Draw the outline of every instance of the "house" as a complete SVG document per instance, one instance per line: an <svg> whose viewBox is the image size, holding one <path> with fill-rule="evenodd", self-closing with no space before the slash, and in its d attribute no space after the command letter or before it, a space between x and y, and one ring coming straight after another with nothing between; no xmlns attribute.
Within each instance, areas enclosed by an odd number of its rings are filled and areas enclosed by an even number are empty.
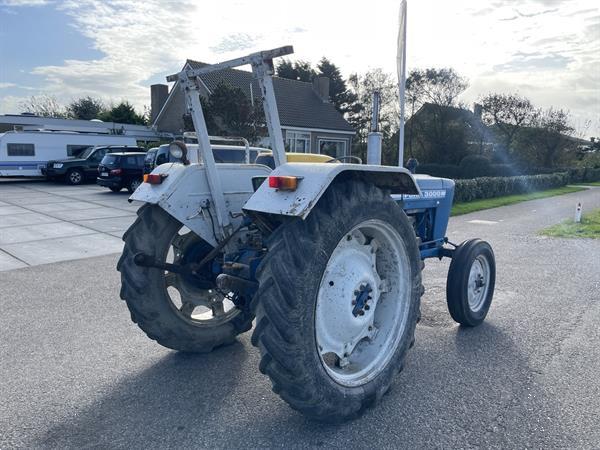
<svg viewBox="0 0 600 450"><path fill-rule="evenodd" d="M329 100L329 79L325 77L317 77L310 83L277 77L272 77L286 151L297 152L324 153L334 157L349 155L355 131ZM168 87L163 84L151 85L151 116L155 129L160 132L169 132L180 135L184 130L184 116L187 112L183 93L176 83L168 92ZM261 101L259 87L251 72L235 69L227 69L200 75L201 95L207 97L221 82L240 88L254 104ZM183 70L202 68L208 64L187 60Z"/></svg>
<svg viewBox="0 0 600 450"><path fill-rule="evenodd" d="M482 106L476 103L473 106L473 111L459 107L437 105L425 102L416 113L412 115L405 125L408 140L418 140L416 136L419 132L419 125L430 124L442 120L451 127L462 129L465 142L470 149L472 149L472 153L483 154L488 154L494 150L497 140L493 129L485 125L482 120ZM447 138L450 136L439 136L443 138Z"/></svg>

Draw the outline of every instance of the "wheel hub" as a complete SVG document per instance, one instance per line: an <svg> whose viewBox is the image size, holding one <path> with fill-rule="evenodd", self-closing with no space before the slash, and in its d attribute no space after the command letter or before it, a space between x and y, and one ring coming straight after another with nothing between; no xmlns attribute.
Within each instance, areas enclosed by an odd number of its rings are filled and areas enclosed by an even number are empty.
<svg viewBox="0 0 600 450"><path fill-rule="evenodd" d="M382 221L370 220L352 230L340 241L330 257L322 277L319 289L315 313L315 330L318 349L323 365L332 378L343 385L352 386L361 385L376 375L391 356L390 349L394 347L404 327L407 310L405 301L410 290L407 254L395 231Z"/></svg>
<svg viewBox="0 0 600 450"><path fill-rule="evenodd" d="M375 254L376 242L366 243L366 238L359 231L347 236L332 255L323 278L325 286L321 292L324 300L319 305L321 320L317 322L317 331L320 337L319 342L321 353L334 353L342 359L347 358L359 341L370 336L373 329L373 315L380 293L381 280L377 272Z"/></svg>
<svg viewBox="0 0 600 450"><path fill-rule="evenodd" d="M467 294L469 306L472 311L478 311L482 306L486 298L488 290L488 280L490 271L489 264L485 258L479 256L474 261L471 267L469 274Z"/></svg>

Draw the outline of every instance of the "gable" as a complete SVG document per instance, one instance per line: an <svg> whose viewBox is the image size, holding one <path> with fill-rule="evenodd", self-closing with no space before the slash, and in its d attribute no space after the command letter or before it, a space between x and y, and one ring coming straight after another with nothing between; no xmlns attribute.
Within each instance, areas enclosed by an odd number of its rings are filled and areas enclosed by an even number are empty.
<svg viewBox="0 0 600 450"><path fill-rule="evenodd" d="M273 76L273 83L280 120L282 126L325 129L351 132L355 131L338 111L332 103L323 101L314 91L311 83L302 82ZM209 92L213 91L219 83L223 82L240 89L259 106L261 101L260 89L257 81L250 72L234 69L226 69L221 71L208 73L200 76L203 83ZM204 68L207 64L189 60L185 63L194 68Z"/></svg>

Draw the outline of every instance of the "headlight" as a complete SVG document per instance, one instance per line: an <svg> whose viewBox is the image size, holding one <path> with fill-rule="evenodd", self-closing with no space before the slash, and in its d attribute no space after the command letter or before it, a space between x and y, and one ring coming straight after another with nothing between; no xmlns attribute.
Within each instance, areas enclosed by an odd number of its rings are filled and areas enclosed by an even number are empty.
<svg viewBox="0 0 600 450"><path fill-rule="evenodd" d="M54 163L53 166L53 168L58 169L62 168L63 166L63 164L61 163Z"/></svg>
<svg viewBox="0 0 600 450"><path fill-rule="evenodd" d="M178 141L174 141L170 143L169 148L170 155L175 159L181 160L185 164L189 164L187 157L187 148L184 142Z"/></svg>

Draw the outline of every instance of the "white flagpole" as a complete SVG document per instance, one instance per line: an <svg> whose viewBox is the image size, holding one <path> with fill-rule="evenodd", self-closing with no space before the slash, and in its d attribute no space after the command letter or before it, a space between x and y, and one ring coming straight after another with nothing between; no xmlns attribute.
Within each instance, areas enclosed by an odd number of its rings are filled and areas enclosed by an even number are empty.
<svg viewBox="0 0 600 450"><path fill-rule="evenodd" d="M397 42L397 66L398 76L399 98L400 107L399 136L399 145L398 166L403 167L404 155L404 135L405 113L405 94L406 72L406 43L407 21L407 0L402 0L400 4L399 23L399 28Z"/></svg>

